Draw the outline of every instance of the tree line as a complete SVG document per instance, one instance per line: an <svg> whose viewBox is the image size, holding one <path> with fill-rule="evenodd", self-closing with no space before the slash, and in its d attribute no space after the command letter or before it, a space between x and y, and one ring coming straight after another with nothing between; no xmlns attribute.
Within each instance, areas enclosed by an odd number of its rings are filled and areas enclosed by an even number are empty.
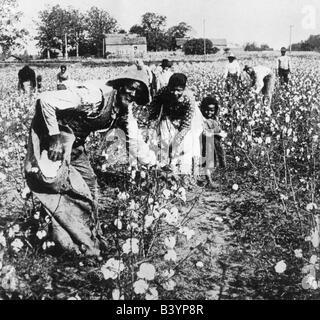
<svg viewBox="0 0 320 320"><path fill-rule="evenodd" d="M292 44L292 50L295 51L320 51L320 35L310 35L308 39L307 40Z"/></svg>
<svg viewBox="0 0 320 320"><path fill-rule="evenodd" d="M72 7L63 8L59 5L54 5L39 12L39 15L36 23L37 31L36 39L38 46L42 53L44 58L50 58L59 55L80 56L91 55L101 57L103 53L103 41L105 34L112 33L127 33L136 34L146 37L147 41L147 49L150 51L173 50L177 48L175 40L178 37L185 37L193 28L183 21L178 24L167 28L167 17L156 13L148 12L143 15L140 23L132 26L128 32L121 27L115 18L110 15L108 11L99 8L94 6L84 12ZM3 53L7 53L15 46L19 46L19 41L28 36L28 31L24 29L15 28L23 13L17 11L17 0L0 0L0 46Z"/></svg>
<svg viewBox="0 0 320 320"><path fill-rule="evenodd" d="M273 49L274 48L270 48L268 44L261 44L259 47L255 42L247 43L246 44L244 47L244 51L272 51Z"/></svg>
<svg viewBox="0 0 320 320"><path fill-rule="evenodd" d="M101 57L103 53L103 41L105 34L114 33L128 33L120 27L116 19L106 11L97 7L91 7L87 12L83 13L71 7L65 9L57 5L40 12L38 28L38 43L40 48L44 51L51 52L57 49L65 55L66 51L72 56L77 56L92 55ZM146 37L147 41L147 51L176 50L175 37L185 37L192 28L187 23L182 22L175 26L166 29L166 16L148 12L142 16L141 23L135 25L130 28L129 33Z"/></svg>

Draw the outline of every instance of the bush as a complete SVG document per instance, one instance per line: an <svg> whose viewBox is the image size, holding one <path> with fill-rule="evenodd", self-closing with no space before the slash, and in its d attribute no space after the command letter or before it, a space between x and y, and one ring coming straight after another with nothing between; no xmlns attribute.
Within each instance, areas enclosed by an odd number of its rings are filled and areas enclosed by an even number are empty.
<svg viewBox="0 0 320 320"><path fill-rule="evenodd" d="M252 42L254 43L247 43L245 46L244 51L271 51L274 50L267 45L268 44L263 44L259 47L256 43Z"/></svg>
<svg viewBox="0 0 320 320"><path fill-rule="evenodd" d="M205 42L203 38L198 38L200 39L193 39L189 40L184 44L183 48L183 52L187 55L203 55L204 53L204 41L206 44L206 53L211 53L213 49L213 45L212 43L209 39L205 39Z"/></svg>

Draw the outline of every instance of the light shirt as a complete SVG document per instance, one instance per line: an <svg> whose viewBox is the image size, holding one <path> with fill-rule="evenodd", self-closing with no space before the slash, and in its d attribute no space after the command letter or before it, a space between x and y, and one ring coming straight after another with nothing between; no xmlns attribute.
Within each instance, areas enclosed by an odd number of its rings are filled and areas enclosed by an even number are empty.
<svg viewBox="0 0 320 320"><path fill-rule="evenodd" d="M156 70L157 86L157 90L166 86L167 86L170 78L173 74L173 73L170 69L166 70L159 68L160 69Z"/></svg>
<svg viewBox="0 0 320 320"><path fill-rule="evenodd" d="M285 69L286 70L290 70L291 68L291 62L289 57L285 55L280 57L277 60L277 68Z"/></svg>
<svg viewBox="0 0 320 320"><path fill-rule="evenodd" d="M153 75L150 67L145 65L144 67L143 67L146 72L148 76L149 84L151 84L153 79Z"/></svg>
<svg viewBox="0 0 320 320"><path fill-rule="evenodd" d="M39 94L38 99L40 99L42 107L42 113L50 136L61 133L60 132L56 116L56 111L61 110L66 110L75 109L85 111L89 114L95 111L99 107L102 102L102 94L107 94L112 92L113 88L106 85L106 80L90 80L80 84L76 83L72 86L68 86L68 90L50 91L43 92Z"/></svg>
<svg viewBox="0 0 320 320"><path fill-rule="evenodd" d="M228 62L225 68L224 78L227 78L228 74L232 74L233 75L237 74L239 76L241 72L241 69L239 64L238 61L234 60L232 63Z"/></svg>
<svg viewBox="0 0 320 320"><path fill-rule="evenodd" d="M253 67L253 69L255 73L256 80L255 87L256 87L255 91L256 93L260 93L260 92L264 86L264 78L267 76L273 76L273 73L271 69L267 67L260 65L259 66Z"/></svg>
<svg viewBox="0 0 320 320"><path fill-rule="evenodd" d="M63 83L65 81L69 80L69 75L68 71L67 71L63 73L60 71L57 75L58 84L59 83Z"/></svg>

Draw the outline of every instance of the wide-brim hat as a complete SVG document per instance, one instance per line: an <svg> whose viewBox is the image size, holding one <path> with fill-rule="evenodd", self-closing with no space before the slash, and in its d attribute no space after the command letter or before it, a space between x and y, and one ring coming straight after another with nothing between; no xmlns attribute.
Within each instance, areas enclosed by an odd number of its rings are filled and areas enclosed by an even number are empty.
<svg viewBox="0 0 320 320"><path fill-rule="evenodd" d="M227 57L229 60L229 58L233 58L236 59L236 57L233 53L229 53Z"/></svg>
<svg viewBox="0 0 320 320"><path fill-rule="evenodd" d="M114 87L112 88L117 88L122 85L128 80L139 81L142 85L145 96L148 97L147 101L144 101L144 103L148 103L149 101L149 93L148 84L149 82L147 74L144 70L139 70L135 65L129 67L121 74L115 78L108 81L107 80L107 85Z"/></svg>
<svg viewBox="0 0 320 320"><path fill-rule="evenodd" d="M172 62L171 62L167 59L163 59L161 63L161 67L164 68L166 67L171 68L172 66Z"/></svg>

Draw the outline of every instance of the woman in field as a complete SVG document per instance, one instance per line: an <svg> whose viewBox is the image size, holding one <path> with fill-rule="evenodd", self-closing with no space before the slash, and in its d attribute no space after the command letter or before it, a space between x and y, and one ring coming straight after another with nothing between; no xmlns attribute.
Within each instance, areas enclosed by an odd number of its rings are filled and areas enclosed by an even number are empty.
<svg viewBox="0 0 320 320"><path fill-rule="evenodd" d="M150 110L149 121L151 121L151 126L155 129L153 139L151 139L152 147L156 152L159 160L161 164L170 165L174 173L181 174L191 174L193 171L193 160L200 157L200 146L199 139L202 129L202 122L200 110L196 105L195 99L192 93L186 88L187 78L183 73L175 73L170 77L168 85L158 91L152 102L149 106Z"/></svg>

